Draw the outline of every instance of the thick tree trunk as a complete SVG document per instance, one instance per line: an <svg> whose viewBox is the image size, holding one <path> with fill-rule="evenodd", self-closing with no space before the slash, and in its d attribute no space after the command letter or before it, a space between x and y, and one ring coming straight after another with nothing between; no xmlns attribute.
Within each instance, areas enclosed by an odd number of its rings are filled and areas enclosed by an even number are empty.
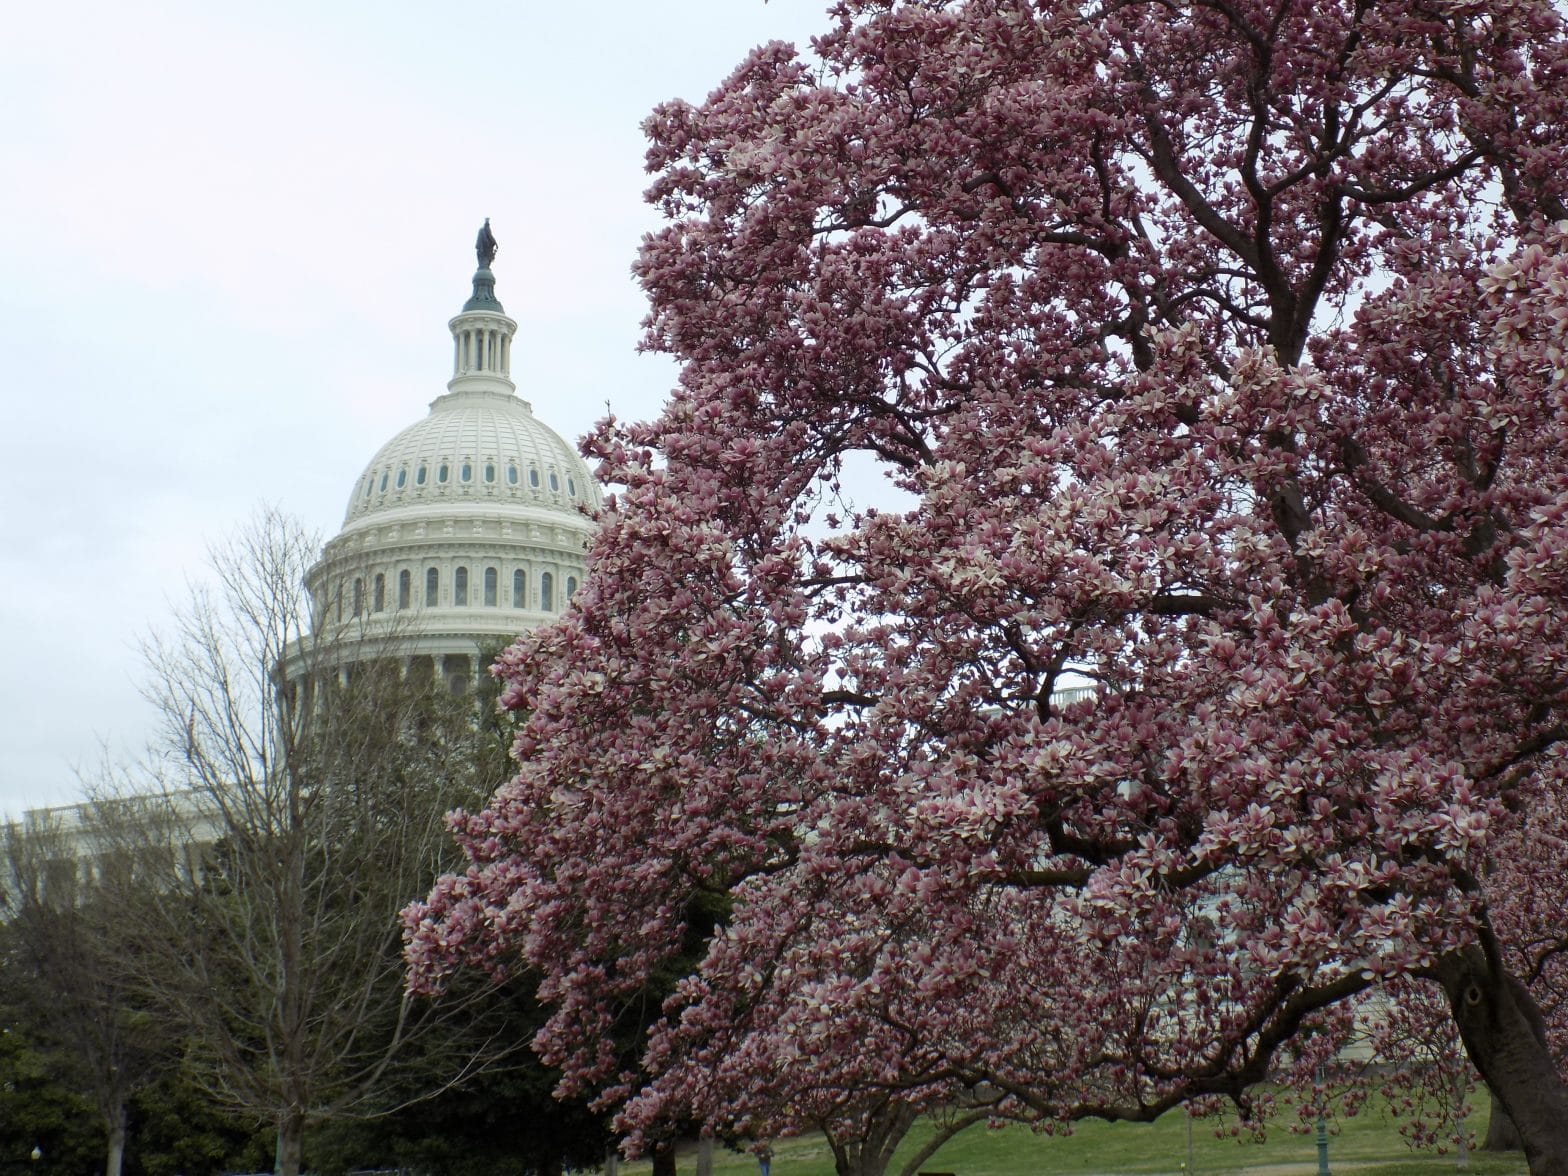
<svg viewBox="0 0 1568 1176"><path fill-rule="evenodd" d="M1489 1093L1491 1108L1487 1133L1479 1149L1491 1152L1521 1151L1523 1145L1518 1132L1503 1106L1495 1094Z"/></svg>
<svg viewBox="0 0 1568 1176"><path fill-rule="evenodd" d="M653 1145L651 1150L652 1176L676 1176L676 1161L675 1144L673 1140Z"/></svg>
<svg viewBox="0 0 1568 1176"><path fill-rule="evenodd" d="M275 1176L300 1176L302 1165L303 1140L305 1121L304 1114L297 1110L289 1110L279 1122L276 1147L275 1166Z"/></svg>
<svg viewBox="0 0 1568 1176"><path fill-rule="evenodd" d="M1443 956L1436 970L1470 1059L1517 1128L1532 1176L1568 1176L1568 1093L1544 1043L1539 1010L1527 990L1478 947Z"/></svg>

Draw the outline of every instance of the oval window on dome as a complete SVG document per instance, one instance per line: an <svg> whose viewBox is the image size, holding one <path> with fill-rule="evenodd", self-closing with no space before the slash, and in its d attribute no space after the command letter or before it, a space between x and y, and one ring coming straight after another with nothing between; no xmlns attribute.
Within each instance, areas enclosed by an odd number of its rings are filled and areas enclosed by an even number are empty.
<svg viewBox="0 0 1568 1176"><path fill-rule="evenodd" d="M373 477L367 478L364 489L364 496L367 500L371 495L373 491Z"/></svg>
<svg viewBox="0 0 1568 1176"><path fill-rule="evenodd" d="M553 470L549 476L549 484L552 492L558 492L560 488L558 475Z"/></svg>
<svg viewBox="0 0 1568 1176"><path fill-rule="evenodd" d="M576 498L577 491L574 478L568 475L567 482L567 488L569 496Z"/></svg>
<svg viewBox="0 0 1568 1176"><path fill-rule="evenodd" d="M519 482L518 468L514 465L508 465L507 470L507 483L514 486Z"/></svg>
<svg viewBox="0 0 1568 1176"><path fill-rule="evenodd" d="M387 471L383 471L380 479L379 492L385 493L388 485L389 474Z"/></svg>
<svg viewBox="0 0 1568 1176"><path fill-rule="evenodd" d="M472 465L468 462L463 462L460 467L459 477L461 482L468 483L472 481Z"/></svg>
<svg viewBox="0 0 1568 1176"><path fill-rule="evenodd" d="M395 487L400 490L405 487L407 480L407 472L406 468L400 468L395 479Z"/></svg>
<svg viewBox="0 0 1568 1176"><path fill-rule="evenodd" d="M440 484L445 484L449 478L449 468L447 464L443 463L438 466L436 474L436 481Z"/></svg>
<svg viewBox="0 0 1568 1176"><path fill-rule="evenodd" d="M427 468L423 465L418 467L415 476L415 485L422 486L426 483L427 477Z"/></svg>
<svg viewBox="0 0 1568 1176"><path fill-rule="evenodd" d="M486 483L494 483L496 479L496 466L492 463L486 463L484 470L484 479Z"/></svg>
<svg viewBox="0 0 1568 1176"><path fill-rule="evenodd" d="M540 487L540 476L537 468L529 468L529 482L530 486L536 489Z"/></svg>

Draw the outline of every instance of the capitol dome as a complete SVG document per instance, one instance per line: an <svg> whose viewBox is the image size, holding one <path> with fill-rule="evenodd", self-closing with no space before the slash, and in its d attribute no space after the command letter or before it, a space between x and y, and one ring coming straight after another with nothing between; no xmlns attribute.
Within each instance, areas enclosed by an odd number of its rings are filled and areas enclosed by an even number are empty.
<svg viewBox="0 0 1568 1176"><path fill-rule="evenodd" d="M425 510L447 511L455 504L475 505L486 503L580 517L583 507L598 507L597 489L582 460L560 436L534 417L527 402L512 394L467 391L445 394L430 405L430 415L400 432L375 455L351 492L344 522L345 530L381 524L394 517L412 517Z"/></svg>
<svg viewBox="0 0 1568 1176"><path fill-rule="evenodd" d="M382 446L352 486L342 528L307 575L317 639L364 650L391 642L412 667L440 674L453 690L463 690L483 668L483 658L527 629L548 622L565 607L585 576L585 550L602 497L585 463L562 437L536 418L511 379L511 343L517 327L494 295L494 240L486 223L478 242L479 262L471 296L449 325L454 341L453 377L425 415ZM374 653L340 655L339 664Z"/></svg>

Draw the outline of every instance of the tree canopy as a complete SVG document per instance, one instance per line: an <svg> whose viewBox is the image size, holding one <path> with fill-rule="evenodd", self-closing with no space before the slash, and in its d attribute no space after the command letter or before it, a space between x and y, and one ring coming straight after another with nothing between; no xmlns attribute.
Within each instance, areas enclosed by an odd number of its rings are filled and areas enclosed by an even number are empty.
<svg viewBox="0 0 1568 1176"><path fill-rule="evenodd" d="M1547 0L1103 0L839 0L811 51L761 46L701 105L672 101L649 118L651 197L667 217L637 263L650 303L646 344L682 362L680 385L657 421L602 424L585 444L611 485L585 587L559 625L524 637L499 663L522 727L518 778L456 827L471 864L410 912L414 978L431 987L462 961L539 968L554 1014L537 1043L577 1087L598 1088L633 1133L685 1116L753 1136L804 1120L813 1101L846 1089L942 1100L983 1083L1025 1116L1148 1118L1185 1099L1245 1096L1266 1073L1310 1069L1363 993L1409 976L1439 982L1473 1061L1521 1128L1534 1172L1568 1172L1568 1098L1537 1032L1529 986L1560 967L1554 896L1566 872L1563 808L1568 564L1568 36ZM672 995L636 1071L608 1045L616 1009L679 951L690 901L722 894L729 914Z"/></svg>

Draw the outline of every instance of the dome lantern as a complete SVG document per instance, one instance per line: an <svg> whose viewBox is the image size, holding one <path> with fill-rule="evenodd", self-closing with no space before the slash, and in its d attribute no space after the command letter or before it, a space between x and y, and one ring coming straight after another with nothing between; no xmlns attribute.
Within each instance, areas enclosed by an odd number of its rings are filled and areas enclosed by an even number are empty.
<svg viewBox="0 0 1568 1176"><path fill-rule="evenodd" d="M448 386L450 392L471 391L516 392L510 376L511 345L517 325L504 311L494 292L495 279L490 267L498 248L487 217L476 241L478 265L472 280L472 294L458 315L448 323L454 339L454 371Z"/></svg>

